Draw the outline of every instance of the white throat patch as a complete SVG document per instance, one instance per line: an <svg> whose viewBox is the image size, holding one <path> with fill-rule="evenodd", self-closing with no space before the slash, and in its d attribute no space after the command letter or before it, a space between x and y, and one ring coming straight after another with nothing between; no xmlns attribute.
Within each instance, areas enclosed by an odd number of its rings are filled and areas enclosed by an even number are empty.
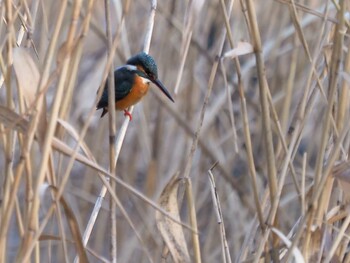
<svg viewBox="0 0 350 263"><path fill-rule="evenodd" d="M149 79L141 77L142 80L144 84L149 84L151 81Z"/></svg>

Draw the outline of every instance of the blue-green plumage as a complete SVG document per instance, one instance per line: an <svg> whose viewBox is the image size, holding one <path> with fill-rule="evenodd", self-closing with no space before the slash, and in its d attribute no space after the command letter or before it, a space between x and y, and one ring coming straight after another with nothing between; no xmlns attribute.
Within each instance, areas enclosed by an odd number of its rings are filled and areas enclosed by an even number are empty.
<svg viewBox="0 0 350 263"><path fill-rule="evenodd" d="M135 74L131 72L130 71L127 67L124 66L114 71L115 89L115 100L116 102L120 100L121 100L128 95L131 90L132 86L133 81L134 83ZM97 105L97 109L105 108L108 107L108 84L106 83L105 87L102 94L101 98ZM104 114L100 117L104 117L102 116L108 111L101 113Z"/></svg>
<svg viewBox="0 0 350 263"><path fill-rule="evenodd" d="M144 52L142 52L128 59L127 64L129 65L133 65L142 67L147 75L156 79L158 78L158 73L157 66L153 58L154 57L152 57Z"/></svg>
<svg viewBox="0 0 350 263"><path fill-rule="evenodd" d="M115 89L115 98L116 108L126 110L124 105L130 105L129 102L132 104L136 103L147 91L149 83L150 81L157 85L166 96L172 101L174 101L169 93L163 85L158 79L158 73L157 66L153 58L149 55L143 52L141 52L127 60L127 64L116 69L114 73ZM97 105L97 109L103 109L101 117L103 117L108 112L108 81L105 86L101 97Z"/></svg>

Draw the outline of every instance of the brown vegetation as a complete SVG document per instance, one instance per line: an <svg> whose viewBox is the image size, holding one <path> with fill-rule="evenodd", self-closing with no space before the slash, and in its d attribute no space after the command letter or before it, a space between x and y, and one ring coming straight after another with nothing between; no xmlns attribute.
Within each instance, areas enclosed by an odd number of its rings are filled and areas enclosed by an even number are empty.
<svg viewBox="0 0 350 263"><path fill-rule="evenodd" d="M0 262L227 262L350 262L349 243L349 201L350 165L348 158L350 141L349 102L350 65L349 40L349 4L344 0L335 1L275 0L156 1L4 0L0 2L0 168ZM112 110L103 119L95 109L96 102L113 69L141 50L149 52L157 62L160 79L176 99L173 105L154 86L144 100L135 106L131 123L123 114Z"/></svg>

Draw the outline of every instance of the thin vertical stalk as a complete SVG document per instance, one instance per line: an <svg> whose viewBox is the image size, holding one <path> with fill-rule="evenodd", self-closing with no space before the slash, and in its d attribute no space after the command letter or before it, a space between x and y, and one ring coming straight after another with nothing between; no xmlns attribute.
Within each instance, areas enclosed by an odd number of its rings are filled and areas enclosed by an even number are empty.
<svg viewBox="0 0 350 263"><path fill-rule="evenodd" d="M271 126L270 112L268 98L268 85L265 72L265 68L262 50L261 38L258 26L255 8L254 4L252 0L246 0L246 3L250 32L253 43L253 48L255 53L256 63L259 85L259 95L262 114L262 130L266 155L268 184L270 193L271 207L278 207L277 190L277 179L275 157ZM270 213L268 218L267 223L276 227L277 219L273 213ZM273 247L277 246L278 242L277 236L273 235ZM273 261L278 255L273 254Z"/></svg>
<svg viewBox="0 0 350 263"><path fill-rule="evenodd" d="M7 22L7 32L8 34L6 43L7 53L7 66L4 79L6 86L6 103L8 107L12 109L14 107L12 98L13 94L11 86L11 78L13 63L13 49L15 33L14 28L14 17L11 0L5 0L5 18ZM13 178L13 157L15 141L15 135L13 129L6 134L6 139L4 144L5 156L5 175L3 183L2 181L3 186L2 201L3 204L8 204L10 200L9 198L11 191L11 178ZM1 236L0 247L0 263L6 262L6 254L7 248L5 240L7 236ZM5 206L3 206L0 211L0 215L4 215L4 210Z"/></svg>
<svg viewBox="0 0 350 263"><path fill-rule="evenodd" d="M152 0L151 3L151 10L146 28L146 31L144 39L143 47L143 51L147 53L149 52L151 41L153 30L154 25L154 21L157 5L157 0ZM119 162L118 161L119 155L123 144L130 120L127 116L124 121L116 139L116 141L115 148L116 146L115 163ZM131 115L135 106L131 106L128 110Z"/></svg>
<svg viewBox="0 0 350 263"><path fill-rule="evenodd" d="M323 170L325 158L326 148L329 141L328 137L331 131L331 120L333 117L333 109L335 102L337 87L338 82L340 73L340 66L343 56L343 49L344 35L346 31L345 26L345 1L341 0L339 4L341 8L340 9L337 14L337 16L339 23L335 26L334 43L334 48L332 53L330 71L329 79L328 96L328 103L324 121L322 129L322 133L319 152L317 159L315 175L315 186L320 182ZM321 218L322 211L321 206L317 206L316 218Z"/></svg>
<svg viewBox="0 0 350 263"><path fill-rule="evenodd" d="M102 201L107 191L105 184L100 192L99 198L96 202L88 224L86 229L84 233L83 240L84 244L86 244L88 240L92 230L94 224L101 207ZM151 39L153 30L155 13L157 5L157 0L152 0L151 5L151 9L145 35L143 51L148 53L150 46ZM118 133L117 137L115 141L115 155L114 162L116 168L121 149L123 144L130 120L128 117L126 117ZM125 5L125 11L123 15L118 29L116 35L115 39L113 42L113 47L110 51L111 53L109 57L109 61L107 63L107 68L112 62L112 58L114 55L116 47L116 41L124 25L125 15L128 11L129 5L129 1L127 1ZM132 114L134 107L133 105L127 110ZM98 95L101 96L102 89ZM75 262L79 259L76 257Z"/></svg>
<svg viewBox="0 0 350 263"><path fill-rule="evenodd" d="M79 16L81 1L76 1L73 11L71 25L68 35L67 39L66 46L68 52L65 57L62 66L62 70L57 89L53 105L52 110L50 121L48 124L43 145L43 151L41 160L41 164L39 169L38 176L35 183L34 190L34 195L33 202L28 220L29 220L28 225L29 229L35 231L38 227L38 215L40 203L39 193L41 185L43 184L45 177L47 165L49 158L51 150L51 144L53 137L55 129L60 105L62 100L66 77L70 60L70 54L72 49L73 41L77 25L77 20ZM30 243L33 237L33 232L29 231L24 241L24 246ZM55 33L58 33L60 26L64 16L64 13L60 13L59 18L58 17L59 22L57 27ZM67 5L67 1L62 1L61 7L61 11L65 10ZM39 118L39 114L36 114L34 118L35 125ZM45 84L41 81L39 85ZM43 81L46 75L43 75ZM50 66L46 68L49 70ZM39 107L42 105L38 105Z"/></svg>
<svg viewBox="0 0 350 263"><path fill-rule="evenodd" d="M108 102L109 124L109 153L110 165L109 169L111 174L115 174L116 170L115 155L115 136L116 132L115 121L116 116L115 111L115 87L114 72L113 59L112 61L112 65L110 68L108 80ZM116 208L116 203L110 198L110 216L111 230L110 234L111 246L110 250L111 258L111 262L116 263L117 261L117 231ZM108 55L110 55L113 43L112 42L111 16L110 11L110 0L104 0L105 7L106 29L108 48ZM115 192L116 189L116 184L114 180L110 181L111 187Z"/></svg>
<svg viewBox="0 0 350 263"><path fill-rule="evenodd" d="M102 94L104 86L104 81L105 81L109 71L112 66L112 63L119 40L120 34L123 27L124 26L125 16L128 11L129 1L125 3L123 14L115 36L112 44L112 48L108 51L110 52L107 61L105 70L103 74L103 81L99 91L97 95L98 99ZM93 210L91 214L87 225L83 234L83 244L86 245L89 239L101 208L104 198L107 192L107 186L104 184L95 203ZM86 133L88 126L86 125L83 130L81 137ZM76 151L77 151L81 142L79 139L74 155L76 155ZM73 262L77 263L79 259L77 255ZM92 110L89 114L89 120L92 118ZM74 159L72 157L70 165L73 166Z"/></svg>
<svg viewBox="0 0 350 263"><path fill-rule="evenodd" d="M319 183L315 185L313 195L309 203L308 208L306 215L302 219L299 224L299 227L294 237L292 244L289 248L284 261L289 262L293 249L297 244L302 235L305 230L305 222L310 227L314 219L315 214L317 206L317 203L323 191L324 186L333 168L335 163L338 158L341 147L345 137L348 133L350 129L350 122L348 122L339 135L335 144L335 145L330 154L330 158L324 170L323 174Z"/></svg>
<svg viewBox="0 0 350 263"><path fill-rule="evenodd" d="M264 228L264 221L262 209L260 204L259 197L257 182L256 169L254 160L252 144L251 139L251 135L248 118L248 113L246 104L246 100L244 92L244 88L242 79L240 62L237 56L234 61L237 74L238 84L238 90L240 98L241 111L243 122L244 138L246 146L246 153L248 161L249 171L250 177L251 175L251 180L253 191L255 205L257 210L257 214L261 228ZM228 33L228 39L232 50L235 46L234 40L232 35L229 21L229 17L231 12L233 1L231 3L229 9L229 14L227 14L224 0L220 0L222 12L223 12L226 29Z"/></svg>
<svg viewBox="0 0 350 263"><path fill-rule="evenodd" d="M252 0L247 0L247 10L250 23L251 35L253 42L253 46L256 58L257 69L259 84L260 97L260 101L262 112L263 133L267 162L267 170L269 181L270 196L272 205L276 202L277 184L276 170L274 149L273 145L271 125L270 113L268 101L268 84L266 79L264 62L263 57L261 41L256 15L254 4ZM271 224L274 222L267 221Z"/></svg>
<svg viewBox="0 0 350 263"><path fill-rule="evenodd" d="M190 203L194 201L193 196L192 187L191 190L188 186L190 183L190 172L192 165L195 152L197 148L199 137L202 125L204 120L205 112L213 86L219 63L218 58L213 64L211 72L208 83L208 88L206 94L201 111L196 131L195 132L192 143L189 156L187 160L184 172L184 182L186 187L185 190L187 194L187 201L189 202L190 209L190 221L192 227L197 227L197 220L195 216L193 216L195 207L194 208L194 203ZM195 251L195 262L201 262L200 254L200 250L198 237L198 233L192 232L192 240ZM221 55L225 38L225 34L223 34L221 45L219 51L220 55Z"/></svg>
<svg viewBox="0 0 350 263"><path fill-rule="evenodd" d="M220 233L222 248L222 253L223 263L230 263L232 262L229 249L228 244L226 237L225 227L222 212L220 201L215 183L214 176L212 172L212 171L215 167L214 163L213 167L208 170L210 185L211 192L215 210L217 217L217 222L219 225Z"/></svg>

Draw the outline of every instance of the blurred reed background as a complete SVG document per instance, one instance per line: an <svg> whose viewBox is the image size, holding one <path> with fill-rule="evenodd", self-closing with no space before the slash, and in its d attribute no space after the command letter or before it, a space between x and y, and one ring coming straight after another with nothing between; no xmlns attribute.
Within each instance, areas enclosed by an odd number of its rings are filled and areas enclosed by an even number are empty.
<svg viewBox="0 0 350 263"><path fill-rule="evenodd" d="M212 262L349 262L349 196L350 171L348 159L349 143L349 84L350 80L349 25L349 5L346 0L332 1L301 0L235 1L225 0L158 1L156 10L150 8L156 1L32 0L2 0L0 4L0 152L1 199L0 216L0 262ZM175 105L170 102L155 88L136 106L130 124L121 111L116 113L115 129L117 140L110 143L109 115L100 120L100 112L95 111L98 88L104 85L110 67L120 66L132 55L147 48L147 34L152 34L149 52L157 61L159 78L175 97ZM111 187L106 179L114 165L113 157L117 159ZM107 24L111 27L113 47L108 49ZM96 221L89 221L95 205ZM86 246L82 237L87 227L93 231L85 234ZM115 151L115 143L122 146L120 153ZM106 20L106 3L111 21Z"/></svg>

